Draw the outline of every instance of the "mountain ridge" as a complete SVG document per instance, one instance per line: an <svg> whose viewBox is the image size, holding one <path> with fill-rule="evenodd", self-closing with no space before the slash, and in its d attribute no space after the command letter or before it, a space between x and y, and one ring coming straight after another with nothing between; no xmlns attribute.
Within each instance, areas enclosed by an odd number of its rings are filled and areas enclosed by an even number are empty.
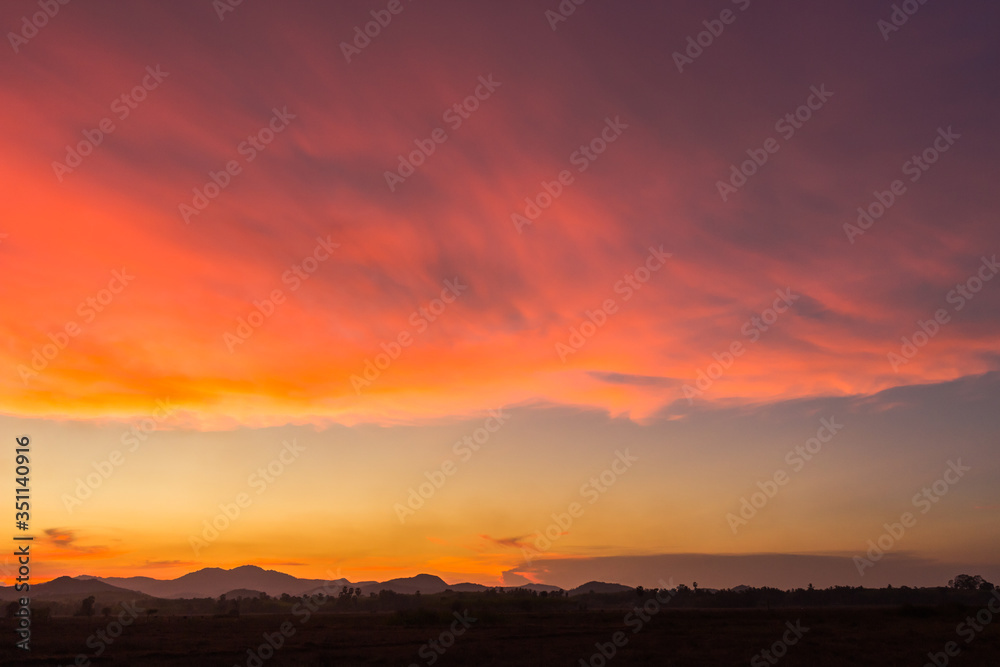
<svg viewBox="0 0 1000 667"><path fill-rule="evenodd" d="M344 588L359 588L362 595L376 594L383 590L401 594L435 594L447 591L460 592L479 592L494 588L501 588L505 590L526 589L538 592L560 592L565 589L551 585L531 583L520 586L506 586L498 587L468 582L448 583L439 576L425 573L378 582L374 581L352 582L345 578L330 580L300 578L280 571L267 569L254 565L244 565L229 569L214 567L203 568L172 579L157 579L146 576L122 577L102 577L86 574L59 577L49 582L31 585L31 595L40 599L99 594L120 596L137 595L165 599L215 598L242 592L265 593L270 597L314 595L320 593L337 596ZM568 592L572 595L587 593L592 588L601 592L629 590L627 586L597 582L589 582ZM20 595L11 587L0 587L0 599L9 599Z"/></svg>

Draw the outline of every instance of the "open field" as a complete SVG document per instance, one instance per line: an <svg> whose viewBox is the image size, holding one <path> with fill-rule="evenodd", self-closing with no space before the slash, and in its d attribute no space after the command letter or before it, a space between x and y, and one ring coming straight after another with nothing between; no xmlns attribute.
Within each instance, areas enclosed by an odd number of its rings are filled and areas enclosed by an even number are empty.
<svg viewBox="0 0 1000 667"><path fill-rule="evenodd" d="M958 642L962 652L948 664L985 667L1000 664L1000 623L987 624L968 644L955 628L979 609L953 606L929 608L847 608L752 610L661 610L634 632L636 616L628 628L621 612L589 611L493 615L469 610L475 619L433 665L558 665L603 664L599 658L590 662L600 642L608 652L615 632L623 632L627 641L607 664L612 665L657 665L684 667L772 663L752 658L782 639L790 624L808 629L776 664L817 667L839 665L924 666L928 652L941 652L948 641ZM11 620L2 621L5 641L0 650L0 665L71 665L81 652L93 664L150 666L255 665L428 665L435 652L424 644L449 632L455 618L430 611L424 616L413 614L318 613L306 620L288 615L245 615L240 618L200 617L139 618L97 658L95 633L108 627L104 618L57 617L36 626L30 655L14 648ZM293 631L273 655L258 663L247 652L264 644L264 635L278 632L285 621Z"/></svg>

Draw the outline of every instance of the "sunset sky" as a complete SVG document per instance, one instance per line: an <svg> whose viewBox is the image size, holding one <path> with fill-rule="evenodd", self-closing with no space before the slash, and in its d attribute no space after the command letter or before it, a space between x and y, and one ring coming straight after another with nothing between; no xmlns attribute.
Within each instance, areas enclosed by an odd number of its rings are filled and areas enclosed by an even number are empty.
<svg viewBox="0 0 1000 667"><path fill-rule="evenodd" d="M47 17L36 1L16 0L0 7L8 51L0 60L0 175L5 203L0 229L0 428L7 445L3 469L12 485L14 437L30 435L34 575L177 576L201 567L255 564L315 579L334 571L355 582L431 573L448 580L513 585L533 581L572 587L591 579L656 586L659 579L703 585L941 585L961 571L1000 580L1000 417L1000 284L997 169L997 5L983 0L927 3L908 16L890 3L642 2L289 1L73 2ZM915 520L869 568L856 561L908 511ZM773 489L753 515L742 500Z"/></svg>

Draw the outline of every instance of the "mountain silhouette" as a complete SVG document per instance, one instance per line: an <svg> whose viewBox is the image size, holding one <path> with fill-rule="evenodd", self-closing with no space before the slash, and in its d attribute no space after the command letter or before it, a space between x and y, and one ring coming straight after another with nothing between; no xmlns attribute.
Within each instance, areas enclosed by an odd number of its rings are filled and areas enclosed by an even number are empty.
<svg viewBox="0 0 1000 667"><path fill-rule="evenodd" d="M78 600L92 595L99 597L103 600L115 601L145 597L133 589L128 589L112 585L95 578L79 579L63 576L51 581L39 584L31 584L30 590L27 594L33 599L46 600ZM1 587L0 592L0 599L15 599L27 595L16 591L14 587Z"/></svg>
<svg viewBox="0 0 1000 667"><path fill-rule="evenodd" d="M331 582L320 579L300 579L291 575L250 565L246 565L228 570L220 568L205 568L171 580L159 580L146 577L117 577L97 578L97 580L119 587L139 591L151 596L170 599L181 598L217 597L230 591L241 589L264 592L273 597L278 597L283 594L299 596L313 589L319 589L325 585L338 586L351 584L347 579L341 579Z"/></svg>
<svg viewBox="0 0 1000 667"><path fill-rule="evenodd" d="M272 598L285 594L296 596L323 594L336 595L345 587L361 589L363 596L385 590L401 594L435 594L450 590L456 592L481 592L493 587L468 582L449 584L436 575L423 574L381 582L373 581L352 582L345 578L331 580L298 578L292 575L251 565L246 565L230 569L206 568L189 573L175 579L162 580L144 576L126 577L98 577L90 575L64 576L43 584L32 584L31 595L42 599L56 599L94 595L118 598L140 595L166 599L234 597L258 597L262 591ZM591 582L573 590L571 594L587 593L591 589L600 592L615 592L631 589L624 585ZM541 584L529 584L505 589L522 588L542 592L562 591L559 587ZM9 600L21 596L11 587L0 587L0 599Z"/></svg>
<svg viewBox="0 0 1000 667"><path fill-rule="evenodd" d="M567 593L571 596L585 594L592 592L601 594L610 593L616 593L633 590L633 588L619 584L594 581L590 581L571 590Z"/></svg>

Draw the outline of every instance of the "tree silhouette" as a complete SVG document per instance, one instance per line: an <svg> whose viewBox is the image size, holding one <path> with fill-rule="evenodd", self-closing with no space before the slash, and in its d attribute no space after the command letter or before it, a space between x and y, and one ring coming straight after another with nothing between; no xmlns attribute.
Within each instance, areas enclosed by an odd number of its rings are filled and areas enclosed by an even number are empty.
<svg viewBox="0 0 1000 667"><path fill-rule="evenodd" d="M94 607L96 600L94 596L89 596L81 602L81 606L76 615L91 617L94 613Z"/></svg>
<svg viewBox="0 0 1000 667"><path fill-rule="evenodd" d="M995 589L994 584L983 579L982 575L974 575L961 574L948 582L948 587L960 590L985 590L990 591Z"/></svg>

